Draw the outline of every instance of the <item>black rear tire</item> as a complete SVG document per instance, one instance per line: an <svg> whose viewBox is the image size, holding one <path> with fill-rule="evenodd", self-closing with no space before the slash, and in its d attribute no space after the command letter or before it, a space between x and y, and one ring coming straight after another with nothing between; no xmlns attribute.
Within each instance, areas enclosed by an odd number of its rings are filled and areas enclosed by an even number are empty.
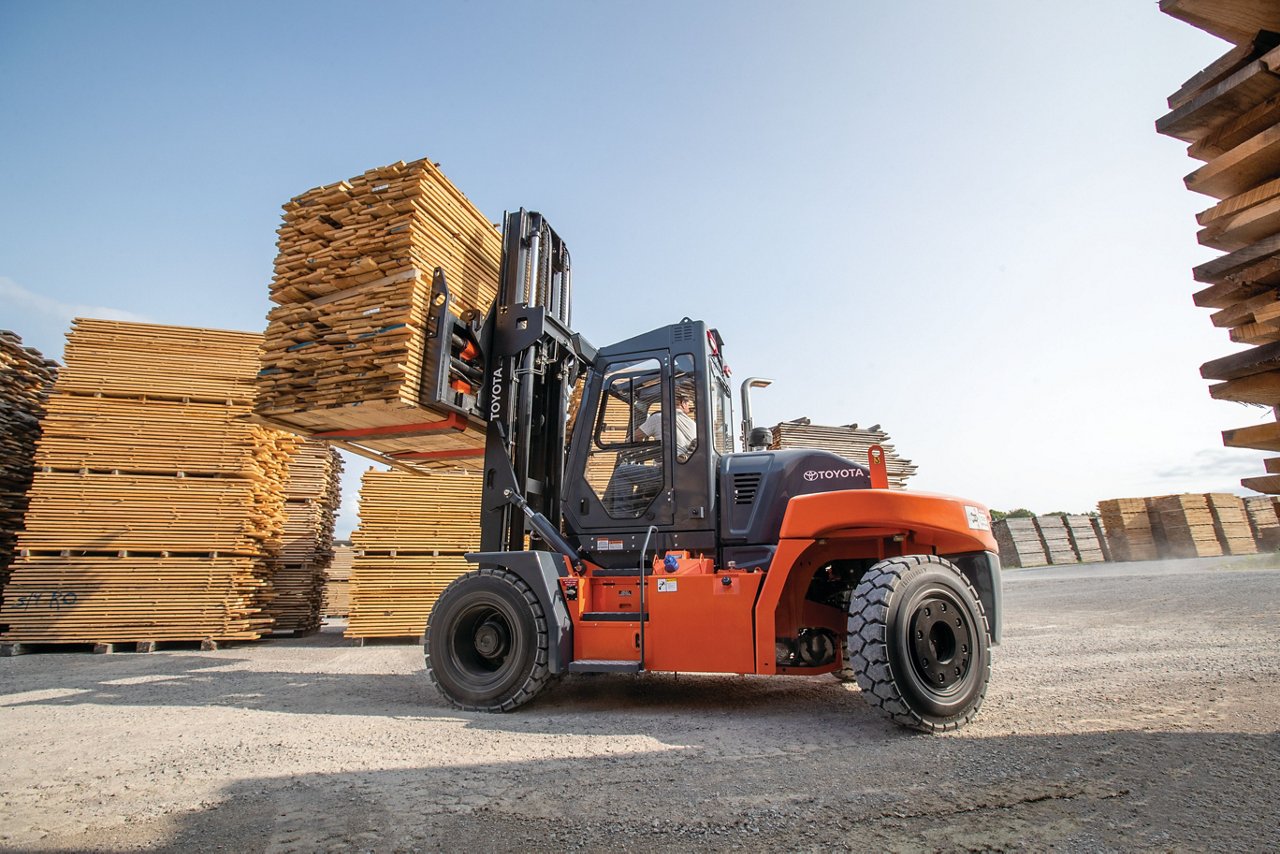
<svg viewBox="0 0 1280 854"><path fill-rule="evenodd" d="M976 717L990 680L990 629L976 592L954 564L932 555L913 555L886 559L869 568L850 599L848 631L849 663L868 702L895 722L927 733L956 730Z"/></svg>
<svg viewBox="0 0 1280 854"><path fill-rule="evenodd" d="M545 613L529 585L507 570L482 568L458 577L441 593L428 618L425 640L427 677L453 706L470 711L509 711L533 699L549 681L548 659L549 635Z"/></svg>

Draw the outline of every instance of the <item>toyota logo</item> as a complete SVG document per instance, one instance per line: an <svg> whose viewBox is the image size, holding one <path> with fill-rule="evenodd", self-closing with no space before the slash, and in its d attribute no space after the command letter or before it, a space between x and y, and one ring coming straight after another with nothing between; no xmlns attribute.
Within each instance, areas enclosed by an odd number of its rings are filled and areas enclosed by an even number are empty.
<svg viewBox="0 0 1280 854"><path fill-rule="evenodd" d="M804 473L804 479L807 481L816 481L819 477L819 472L811 470Z"/></svg>

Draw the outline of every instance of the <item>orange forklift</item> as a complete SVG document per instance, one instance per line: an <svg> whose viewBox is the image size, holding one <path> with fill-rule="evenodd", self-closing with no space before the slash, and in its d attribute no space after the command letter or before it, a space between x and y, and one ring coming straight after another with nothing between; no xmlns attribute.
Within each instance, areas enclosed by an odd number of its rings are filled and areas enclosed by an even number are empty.
<svg viewBox="0 0 1280 854"><path fill-rule="evenodd" d="M455 314L444 273L436 270L429 322L425 403L486 424L480 551L466 556L477 567L450 583L432 609L424 637L428 677L448 701L464 710L509 711L529 701L563 674L665 672L838 676L856 680L868 702L898 724L933 733L961 727L977 714L989 680L991 648L1000 638L1000 566L987 508L971 500L888 488L883 452L874 446L864 462L817 450L767 450L769 431L751 424L750 393L770 381L750 377L741 386L743 451L735 451L733 401L723 339L716 330L690 318L598 350L571 329L571 268L568 248L540 214L520 210L505 217L500 292L488 315Z"/></svg>

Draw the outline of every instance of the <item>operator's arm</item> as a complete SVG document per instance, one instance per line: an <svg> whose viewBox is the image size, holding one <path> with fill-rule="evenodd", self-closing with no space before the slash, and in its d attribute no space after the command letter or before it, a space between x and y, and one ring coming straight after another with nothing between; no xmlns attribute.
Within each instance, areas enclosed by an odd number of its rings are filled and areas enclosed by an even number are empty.
<svg viewBox="0 0 1280 854"><path fill-rule="evenodd" d="M658 437L661 431L661 411L655 411L648 416L645 421L641 423L634 433L633 437L633 441L639 442L646 441Z"/></svg>

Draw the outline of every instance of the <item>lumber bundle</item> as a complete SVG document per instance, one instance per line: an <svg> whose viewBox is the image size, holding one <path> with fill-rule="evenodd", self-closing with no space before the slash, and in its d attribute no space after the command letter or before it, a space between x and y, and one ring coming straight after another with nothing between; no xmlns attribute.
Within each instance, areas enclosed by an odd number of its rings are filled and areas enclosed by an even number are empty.
<svg viewBox="0 0 1280 854"><path fill-rule="evenodd" d="M1004 567L1012 568L1045 566L1050 563L1033 517L1008 517L993 522L992 530L997 542L1001 563Z"/></svg>
<svg viewBox="0 0 1280 854"><path fill-rule="evenodd" d="M323 613L324 617L348 617L350 610L350 579L354 556L354 552L349 543L335 544L333 558L325 570Z"/></svg>
<svg viewBox="0 0 1280 854"><path fill-rule="evenodd" d="M340 501L340 481L343 464L337 451L318 441L303 441L290 459L285 487L285 520L281 545L274 555L271 577L272 594L265 611L273 620L272 633L306 633L319 628L325 575L333 556L333 532Z"/></svg>
<svg viewBox="0 0 1280 854"><path fill-rule="evenodd" d="M1056 515L1047 515L1035 517L1035 523L1045 547L1045 551L1050 564L1071 564L1079 562L1079 557L1075 552L1063 517Z"/></svg>
<svg viewBox="0 0 1280 854"><path fill-rule="evenodd" d="M792 421L780 423L772 428L773 440L770 449L810 448L829 451L859 464L866 465L868 461L868 451L872 445L879 445L884 449L889 488L904 489L908 478L916 473L917 467L897 454L895 447L889 443L889 436L876 425L869 429L859 428L857 424L835 427L812 425L806 417Z"/></svg>
<svg viewBox="0 0 1280 854"><path fill-rule="evenodd" d="M49 392L56 375L57 365L33 348L23 346L21 338L13 332L0 329L0 597L3 593L14 554L14 545L27 505L27 495L34 469L34 453Z"/></svg>
<svg viewBox="0 0 1280 854"><path fill-rule="evenodd" d="M484 446L483 424L462 419L464 429L430 430L446 421L448 413L431 409L424 393L423 358L427 340L426 319L434 269L443 268L458 315L468 311L487 312L497 292L502 240L493 225L430 161L424 159L370 170L357 177L309 190L287 202L278 236L278 247L259 383L258 415L304 434L338 433L375 458L400 454L476 451ZM480 465L479 457L462 462L453 458L443 465ZM407 466L442 465L418 459Z"/></svg>
<svg viewBox="0 0 1280 854"><path fill-rule="evenodd" d="M1207 362L1201 368L1201 377L1212 382L1209 393L1216 398L1275 407L1280 404L1280 5L1257 0L1161 0L1161 10L1233 44L1220 58L1190 78L1168 98L1169 112L1156 122L1156 131L1188 143L1188 155L1202 164L1184 178L1188 189L1212 197L1213 204L1197 216L1199 243L1222 251L1224 255L1195 267L1192 274L1201 287L1193 296L1195 304L1215 310L1210 320L1234 342L1251 345L1250 349ZM1225 446L1280 451L1280 423L1272 422L1222 432ZM1280 493L1280 467L1268 464L1267 474L1242 479L1244 487L1271 494Z"/></svg>
<svg viewBox="0 0 1280 854"><path fill-rule="evenodd" d="M1141 561L1158 559L1159 554L1146 499L1142 498L1121 498L1099 501L1098 506L1108 546L1115 561Z"/></svg>
<svg viewBox="0 0 1280 854"><path fill-rule="evenodd" d="M1162 557L1181 558L1220 556L1223 552L1214 528L1213 518L1205 495L1183 494L1155 497L1148 500L1149 511L1158 522L1163 539Z"/></svg>
<svg viewBox="0 0 1280 854"><path fill-rule="evenodd" d="M1211 493L1204 496L1208 505L1212 519L1216 537L1224 553L1229 555L1256 554L1258 547L1252 531L1242 498L1236 495L1221 493Z"/></svg>
<svg viewBox="0 0 1280 854"><path fill-rule="evenodd" d="M470 568L462 554L479 548L481 475L467 471L441 472L413 475L400 472L368 470L362 478L358 529L351 534L355 554L350 577L350 613L346 636L355 638L417 636L423 633L430 608L448 583Z"/></svg>
<svg viewBox="0 0 1280 854"><path fill-rule="evenodd" d="M1251 496L1244 499L1247 517L1258 550L1268 552L1280 550L1280 518L1277 514L1275 499L1269 496Z"/></svg>
<svg viewBox="0 0 1280 854"><path fill-rule="evenodd" d="M257 638L271 626L264 605L272 600L271 563L285 527L284 486L295 437L250 423L260 336L247 333L79 319L67 337L66 363L53 388L38 449L25 526L0 622L9 624L4 641L67 643Z"/></svg>
<svg viewBox="0 0 1280 854"><path fill-rule="evenodd" d="M1083 515L1068 515L1062 518L1074 552L1079 563L1087 563L1100 562L1108 560L1108 551L1101 529L1100 518Z"/></svg>

